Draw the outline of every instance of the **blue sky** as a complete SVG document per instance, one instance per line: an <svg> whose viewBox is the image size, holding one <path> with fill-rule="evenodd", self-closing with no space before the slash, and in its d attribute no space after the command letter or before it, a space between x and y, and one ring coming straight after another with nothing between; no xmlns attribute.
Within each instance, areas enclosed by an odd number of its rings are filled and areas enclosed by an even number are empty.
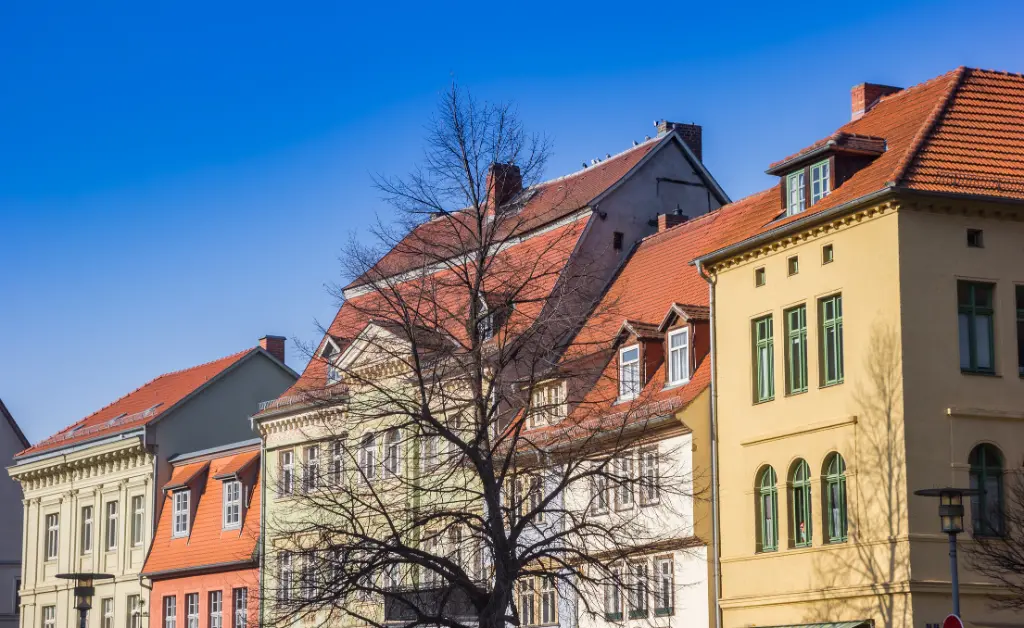
<svg viewBox="0 0 1024 628"><path fill-rule="evenodd" d="M704 125L704 161L733 199L769 186L767 165L830 132L849 117L849 87L863 81L909 86L960 65L1024 72L1020 33L1024 4L1013 2L878 2L699 3L505 2L441 6L436 3L306 3L285 13L280 3L180 2L81 3L7 2L0 4L0 363L0 396L35 442L160 374L241 350L269 332L308 342L318 340L316 321L329 321L337 306L324 287L339 280L338 252L350 233L361 234L376 214L388 211L371 184L372 173L403 174L420 153L424 125L452 77L484 99L515 101L528 128L549 134L555 145L549 175L566 174L590 158L623 150L652 130L657 117ZM290 342L289 365L300 371L306 361Z"/></svg>

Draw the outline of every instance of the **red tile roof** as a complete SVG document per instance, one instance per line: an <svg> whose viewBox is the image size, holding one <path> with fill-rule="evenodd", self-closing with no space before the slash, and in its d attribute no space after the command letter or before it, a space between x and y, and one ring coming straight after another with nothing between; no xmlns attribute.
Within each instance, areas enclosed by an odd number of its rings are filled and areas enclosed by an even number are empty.
<svg viewBox="0 0 1024 628"><path fill-rule="evenodd" d="M242 453L235 456L225 464L221 468L215 475L215 479L225 479L231 477L236 477L246 472L251 465L258 460L260 455L259 450L246 453Z"/></svg>
<svg viewBox="0 0 1024 628"><path fill-rule="evenodd" d="M830 139L840 136L865 136L885 139L886 151L838 187L828 196L799 214L785 218L778 186L768 192L777 209L776 215L752 233L740 228L724 246L735 244L747 238L799 221L890 187L929 192L978 195L1024 201L1024 75L960 67L941 76L881 98L875 106L862 117L843 125L835 133L786 159L781 163L821 146ZM707 255L724 247L707 247L700 255Z"/></svg>
<svg viewBox="0 0 1024 628"><path fill-rule="evenodd" d="M199 474L204 473L208 468L209 462L198 462L196 463L173 467L171 479L161 488L165 491L181 488L193 484Z"/></svg>
<svg viewBox="0 0 1024 628"><path fill-rule="evenodd" d="M244 508L241 528L223 530L223 481L215 479L229 469L236 466L240 458L259 457L259 451L250 449L259 445L248 445L245 451L220 452L216 457L201 461L187 460L174 465L173 476L188 475L198 466L202 467L202 474L192 486L203 487L187 537L172 538L172 492L166 493L155 535L143 569L146 575L243 562L254 560L254 554L260 531L260 473L257 465L246 473L243 482L243 499L250 498L249 506Z"/></svg>
<svg viewBox="0 0 1024 628"><path fill-rule="evenodd" d="M253 348L210 362L183 370L161 375L103 408L52 436L20 452L16 457L22 457L69 446L99 437L109 436L146 425L156 420L182 400L251 353L260 349Z"/></svg>

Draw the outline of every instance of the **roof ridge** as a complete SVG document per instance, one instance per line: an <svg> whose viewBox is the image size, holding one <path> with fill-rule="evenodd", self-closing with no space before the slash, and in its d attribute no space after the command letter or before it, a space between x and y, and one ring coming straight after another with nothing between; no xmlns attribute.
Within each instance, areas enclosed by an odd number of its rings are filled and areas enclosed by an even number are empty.
<svg viewBox="0 0 1024 628"><path fill-rule="evenodd" d="M967 67L964 69L974 72L982 72L1020 78L1024 79L1024 73L993 69L972 67Z"/></svg>
<svg viewBox="0 0 1024 628"><path fill-rule="evenodd" d="M33 446L45 443L60 435L64 434L75 429L82 424L114 405L145 388L153 384L159 380L172 375L176 375L211 365L217 362L233 358L238 358L256 348L251 346L251 348L231 354L190 367L161 374L149 380L86 416L78 421L55 433L41 440Z"/></svg>
<svg viewBox="0 0 1024 628"><path fill-rule="evenodd" d="M558 177L539 182L530 186L527 190L540 188L592 171L592 170L622 157L651 143L655 143L664 139L669 134L658 136L643 141L620 152L607 157L597 163Z"/></svg>
<svg viewBox="0 0 1024 628"><path fill-rule="evenodd" d="M660 236L670 233L674 230L689 226L715 218L726 209L768 194L774 192L777 186L773 186L763 190L752 193L744 197L722 205L717 208L706 213L688 220L685 222L669 227L662 231L656 232L641 239L638 243L643 243L654 239Z"/></svg>
<svg viewBox="0 0 1024 628"><path fill-rule="evenodd" d="M936 78L948 77L951 73L950 84L914 137L910 145L897 164L888 185L898 185L905 175L917 154L924 144L948 108L950 102L962 83L968 69L964 66L960 66L956 70Z"/></svg>

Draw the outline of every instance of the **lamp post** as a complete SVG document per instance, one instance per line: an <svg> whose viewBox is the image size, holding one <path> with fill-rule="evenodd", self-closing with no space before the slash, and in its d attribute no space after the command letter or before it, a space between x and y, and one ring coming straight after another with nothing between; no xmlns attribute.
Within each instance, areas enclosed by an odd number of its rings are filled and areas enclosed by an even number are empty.
<svg viewBox="0 0 1024 628"><path fill-rule="evenodd" d="M915 495L939 498L939 511L941 530L948 534L953 610L953 615L960 617L958 570L956 539L957 535L964 530L963 524L964 514L963 497L981 494L978 489L945 488L923 489L914 492Z"/></svg>
<svg viewBox="0 0 1024 628"><path fill-rule="evenodd" d="M93 573L65 573L56 575L57 578L71 580L75 580L74 592L76 607L79 613L79 622L80 628L87 628L87 614L92 606L92 599L95 592L94 585L94 581L114 578L111 574Z"/></svg>

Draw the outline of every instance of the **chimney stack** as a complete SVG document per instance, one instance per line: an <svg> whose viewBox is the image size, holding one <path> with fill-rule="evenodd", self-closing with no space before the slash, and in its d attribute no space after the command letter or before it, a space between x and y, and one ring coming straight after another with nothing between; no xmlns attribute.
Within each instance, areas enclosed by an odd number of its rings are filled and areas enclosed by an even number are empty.
<svg viewBox="0 0 1024 628"><path fill-rule="evenodd" d="M285 346L286 338L282 336L268 335L259 339L259 345L270 354L283 363L285 362Z"/></svg>
<svg viewBox="0 0 1024 628"><path fill-rule="evenodd" d="M659 214L657 217L657 230L659 233L685 222L690 218L679 211L675 212L670 214Z"/></svg>
<svg viewBox="0 0 1024 628"><path fill-rule="evenodd" d="M492 163L488 169L486 181L486 191L489 211L493 211L506 203L522 191L523 182L520 168L514 164Z"/></svg>
<svg viewBox="0 0 1024 628"><path fill-rule="evenodd" d="M674 130L676 130L684 142L691 150L699 161L702 161L702 129L701 125L678 123L663 120L657 123L658 137L662 136Z"/></svg>
<svg viewBox="0 0 1024 628"><path fill-rule="evenodd" d="M873 108L880 98L901 91L903 88L878 84L866 83L862 83L851 88L851 120L858 120Z"/></svg>

